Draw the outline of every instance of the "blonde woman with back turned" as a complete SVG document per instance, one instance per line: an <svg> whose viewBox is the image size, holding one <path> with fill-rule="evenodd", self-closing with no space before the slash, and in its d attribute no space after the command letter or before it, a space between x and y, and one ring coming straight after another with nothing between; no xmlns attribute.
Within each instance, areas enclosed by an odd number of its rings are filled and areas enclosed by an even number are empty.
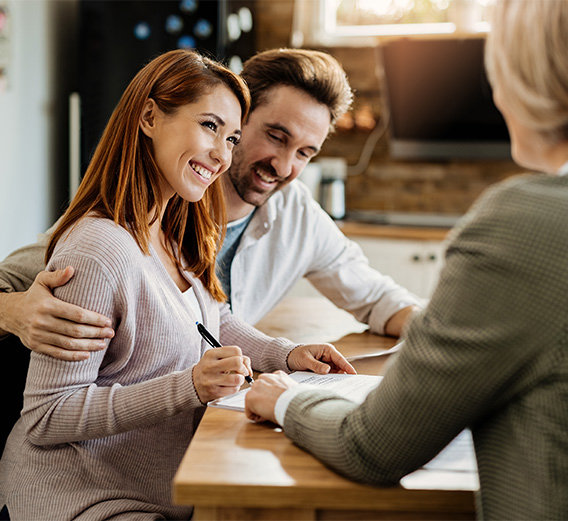
<svg viewBox="0 0 568 521"><path fill-rule="evenodd" d="M543 173L515 177L487 191L453 232L441 279L428 307L411 322L403 348L378 387L360 407L335 395L295 384L282 373L261 376L247 396L247 416L256 421L267 419L280 423L289 437L342 474L361 482L390 486L431 459L465 428L472 429L480 479L477 513L483 519L559 520L568 518L568 39L568 2L564 0L497 0L485 58L496 102L506 120L512 140L512 154L517 163Z"/></svg>

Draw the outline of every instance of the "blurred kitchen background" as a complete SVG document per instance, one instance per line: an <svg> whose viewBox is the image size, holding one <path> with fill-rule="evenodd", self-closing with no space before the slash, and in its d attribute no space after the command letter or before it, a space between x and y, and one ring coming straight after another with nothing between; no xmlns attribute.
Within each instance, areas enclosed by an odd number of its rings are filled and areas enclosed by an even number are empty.
<svg viewBox="0 0 568 521"><path fill-rule="evenodd" d="M492 105L490 88L484 75L482 56L489 0L20 0L0 0L0 259L19 246L35 241L36 235L50 226L66 207L112 108L133 74L156 53L178 47L194 47L222 60L238 72L243 61L257 51L277 47L301 46L329 51L343 64L356 94L353 110L342 120L320 154L321 159L302 176L326 209L339 220L430 228L451 227L488 185L521 171L508 156L508 137L502 120Z"/></svg>

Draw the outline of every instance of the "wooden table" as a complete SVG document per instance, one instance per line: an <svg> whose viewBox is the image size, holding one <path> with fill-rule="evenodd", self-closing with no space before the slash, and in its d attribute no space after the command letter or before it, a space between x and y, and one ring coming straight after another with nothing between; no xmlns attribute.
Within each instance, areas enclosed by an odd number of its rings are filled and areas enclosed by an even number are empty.
<svg viewBox="0 0 568 521"><path fill-rule="evenodd" d="M312 456L294 445L279 428L271 424L255 424L248 421L243 413L220 409L208 408L182 461L173 483L174 502L181 505L194 505L194 521L217 520L360 520L383 519L474 519L473 486L460 484L454 485L448 476L433 476L426 487L412 488L413 484L389 488L364 486L343 478L326 467ZM288 299L256 326L270 334L281 335L286 328L295 342L310 341L319 330L320 338L331 342L333 334L344 333L334 344L347 356L388 349L395 343L394 339L370 334L348 314L339 310L323 299ZM383 374L389 356L353 361L358 372L365 374ZM294 331L290 330L289 324L295 324Z"/></svg>

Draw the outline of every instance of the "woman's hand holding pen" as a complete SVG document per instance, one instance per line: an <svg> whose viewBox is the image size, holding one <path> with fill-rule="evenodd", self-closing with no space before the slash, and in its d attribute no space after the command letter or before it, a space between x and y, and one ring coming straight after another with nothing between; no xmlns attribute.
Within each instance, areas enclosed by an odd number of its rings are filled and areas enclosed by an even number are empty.
<svg viewBox="0 0 568 521"><path fill-rule="evenodd" d="M333 345L329 344L305 344L297 347L289 353L287 361L288 366L291 371L297 371L308 370L319 374L336 373L340 373L357 374L352 365L341 355Z"/></svg>
<svg viewBox="0 0 568 521"><path fill-rule="evenodd" d="M193 383L199 398L202 403L206 403L214 399L237 392L245 381L245 376L252 374L251 362L249 357L242 355L241 349L236 346L225 346L214 349L210 349L205 352L201 359L193 368Z"/></svg>

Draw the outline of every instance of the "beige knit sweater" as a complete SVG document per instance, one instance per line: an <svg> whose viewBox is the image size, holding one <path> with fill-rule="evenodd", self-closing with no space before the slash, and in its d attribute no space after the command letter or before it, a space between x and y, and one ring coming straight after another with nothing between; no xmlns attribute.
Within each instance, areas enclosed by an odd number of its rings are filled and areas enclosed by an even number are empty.
<svg viewBox="0 0 568 521"><path fill-rule="evenodd" d="M126 230L105 219L85 217L57 247L47 269L75 266L75 277L55 293L60 298L111 317L116 334L105 351L94 353L84 362L66 362L33 352L28 375L22 416L12 431L0 464L0 499L6 503L13 520L62 520L133 519L181 519L190 517L191 509L172 506L171 501L171 481L203 409L192 382L192 369L207 347L197 332L191 310L154 252L145 256ZM286 356L295 345L286 340L269 338L232 316L226 306L216 303L195 277L188 275L201 308L204 325L226 345L239 345L257 370L268 371L286 368Z"/></svg>

